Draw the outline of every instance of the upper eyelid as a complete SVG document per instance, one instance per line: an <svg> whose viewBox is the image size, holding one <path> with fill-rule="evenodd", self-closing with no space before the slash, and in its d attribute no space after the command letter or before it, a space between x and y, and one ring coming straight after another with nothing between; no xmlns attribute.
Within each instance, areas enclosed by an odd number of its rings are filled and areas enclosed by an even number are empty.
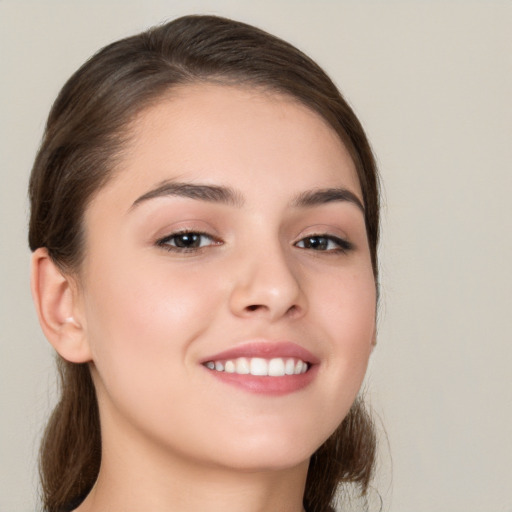
<svg viewBox="0 0 512 512"><path fill-rule="evenodd" d="M310 223L305 218L304 227L298 231L296 237L319 236L332 236L342 238L348 238L348 234L345 228L348 228L340 221L332 221L332 219L322 222L323 221Z"/></svg>
<svg viewBox="0 0 512 512"><path fill-rule="evenodd" d="M210 237L213 237L214 235L200 229L196 229L185 228L181 229L178 229L170 232L166 235L165 235L161 238L169 238L173 236L177 236L183 234L197 234Z"/></svg>
<svg viewBox="0 0 512 512"><path fill-rule="evenodd" d="M173 228L169 228L165 230L159 230L159 234L155 237L156 241L159 241L177 236L184 234L195 234L202 235L214 239L220 239L219 235L215 233L215 230L203 227L188 226L186 225L179 227Z"/></svg>
<svg viewBox="0 0 512 512"><path fill-rule="evenodd" d="M214 241L220 241L220 239L214 235L200 230L188 229L181 229L183 230L178 230L158 238L156 243L161 243L165 241L181 235L192 234L199 235L210 239Z"/></svg>
<svg viewBox="0 0 512 512"><path fill-rule="evenodd" d="M348 235L340 233L335 233L331 231L325 230L316 230L309 232L301 232L299 236L295 237L297 242L306 238L315 237L323 237L336 240L340 240L349 243L350 241Z"/></svg>
<svg viewBox="0 0 512 512"><path fill-rule="evenodd" d="M301 236L294 244L298 243L308 238L325 238L337 242L341 242L347 245L353 246L353 243L349 241L346 237L341 236L327 233L312 233L305 235Z"/></svg>

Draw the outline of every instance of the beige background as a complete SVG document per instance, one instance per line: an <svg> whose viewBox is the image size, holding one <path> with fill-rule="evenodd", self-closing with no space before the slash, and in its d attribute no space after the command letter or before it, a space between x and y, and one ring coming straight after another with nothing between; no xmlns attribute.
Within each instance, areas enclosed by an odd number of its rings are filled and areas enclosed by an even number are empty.
<svg viewBox="0 0 512 512"><path fill-rule="evenodd" d="M372 403L386 426L392 456L383 442L381 471L376 486L384 501L383 511L401 512L512 512L512 206L512 104L512 1L315 1L289 0L246 2L224 0L198 1L19 1L0 0L0 216L0 512L22 512L35 510L37 481L35 463L38 437L52 401L54 382L52 353L39 330L29 294L26 237L28 175L49 107L64 80L91 54L105 44L169 18L192 12L216 13L254 23L298 45L324 66L353 104L367 130L377 154L384 183L384 220L381 256L383 294L380 313L379 344L373 356L367 382Z"/></svg>

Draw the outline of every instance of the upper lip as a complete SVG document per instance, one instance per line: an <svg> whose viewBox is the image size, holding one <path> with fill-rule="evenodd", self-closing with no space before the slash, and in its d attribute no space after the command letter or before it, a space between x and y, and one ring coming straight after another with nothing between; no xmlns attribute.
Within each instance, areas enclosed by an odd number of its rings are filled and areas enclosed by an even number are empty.
<svg viewBox="0 0 512 512"><path fill-rule="evenodd" d="M308 350L301 346L293 342L287 341L277 341L255 340L246 342L210 356L200 362L205 363L211 361L215 361L235 359L243 357L251 358L256 357L268 359L277 358L295 358L311 364L316 364L320 362L318 358Z"/></svg>

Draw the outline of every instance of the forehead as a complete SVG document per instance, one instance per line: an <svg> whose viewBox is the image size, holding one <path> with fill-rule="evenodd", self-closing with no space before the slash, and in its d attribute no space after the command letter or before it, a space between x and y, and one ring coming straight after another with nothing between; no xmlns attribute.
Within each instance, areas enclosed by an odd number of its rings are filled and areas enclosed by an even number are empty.
<svg viewBox="0 0 512 512"><path fill-rule="evenodd" d="M322 117L290 96L254 88L207 83L175 87L158 101L140 113L130 126L128 141L114 177L106 188L121 186L143 189L169 179L175 179L225 185L243 189L250 185L259 185L273 191L283 189L300 192L300 188L324 188L343 185L361 197L359 182L353 161L338 135Z"/></svg>

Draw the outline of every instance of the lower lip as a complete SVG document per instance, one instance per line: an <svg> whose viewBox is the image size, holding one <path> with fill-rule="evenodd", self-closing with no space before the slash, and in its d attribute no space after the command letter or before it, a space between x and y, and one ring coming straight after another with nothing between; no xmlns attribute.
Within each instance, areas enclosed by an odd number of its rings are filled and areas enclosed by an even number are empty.
<svg viewBox="0 0 512 512"><path fill-rule="evenodd" d="M255 376L248 374L241 374L221 372L205 368L212 376L227 384L240 388L248 392L265 395L274 396L280 396L292 393L300 390L311 384L317 373L318 365L313 365L306 373L295 375L287 375L278 377L262 376Z"/></svg>

